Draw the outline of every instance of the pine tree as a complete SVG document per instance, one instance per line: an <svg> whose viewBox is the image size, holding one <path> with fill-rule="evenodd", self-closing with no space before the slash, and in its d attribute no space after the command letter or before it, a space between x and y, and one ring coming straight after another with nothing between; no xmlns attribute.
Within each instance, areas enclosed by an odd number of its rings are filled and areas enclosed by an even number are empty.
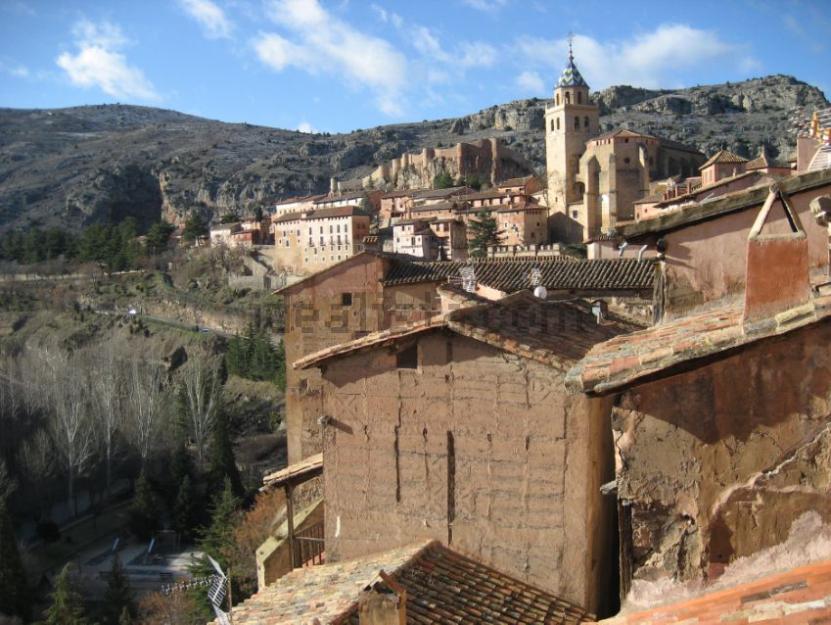
<svg viewBox="0 0 831 625"><path fill-rule="evenodd" d="M143 471L136 482L136 493L130 511L130 529L137 537L143 540L149 539L158 528L159 508L157 497Z"/></svg>
<svg viewBox="0 0 831 625"><path fill-rule="evenodd" d="M203 531L199 546L202 551L214 558L224 567L228 567L228 555L233 548L235 524L239 502L234 493L233 487L230 479L226 478L222 492L216 497L213 505L210 526Z"/></svg>
<svg viewBox="0 0 831 625"><path fill-rule="evenodd" d="M0 497L0 590L0 613L9 616L19 616L27 620L30 612L29 591L27 585L27 580L20 556L11 518L6 506L5 498Z"/></svg>
<svg viewBox="0 0 831 625"><path fill-rule="evenodd" d="M190 537L193 529L195 514L195 500L190 477L185 475L181 483L173 509L173 525L175 530L183 540Z"/></svg>
<svg viewBox="0 0 831 625"><path fill-rule="evenodd" d="M499 245L501 238L497 223L495 218L485 211L481 211L476 214L476 219L471 220L469 224L469 229L472 236L469 244L470 256L482 258L487 256L488 246Z"/></svg>
<svg viewBox="0 0 831 625"><path fill-rule="evenodd" d="M451 175L445 171L443 171L434 177L433 184L433 189L442 189L449 188L453 187L454 183L453 179Z"/></svg>
<svg viewBox="0 0 831 625"><path fill-rule="evenodd" d="M222 485L225 480L229 481L236 496L242 496L244 491L235 458L228 417L225 411L219 410L212 434L210 453L210 467L209 471L213 485Z"/></svg>
<svg viewBox="0 0 831 625"><path fill-rule="evenodd" d="M105 593L105 607L109 623L113 625L119 625L122 614L126 611L128 616L132 616L134 610L133 597L128 578L125 573L119 557L116 553L109 578L107 589Z"/></svg>
<svg viewBox="0 0 831 625"><path fill-rule="evenodd" d="M41 625L88 625L89 622L85 616L81 598L72 586L69 576L70 565L67 564L55 580L55 589L52 596L52 603L46 612L46 617Z"/></svg>

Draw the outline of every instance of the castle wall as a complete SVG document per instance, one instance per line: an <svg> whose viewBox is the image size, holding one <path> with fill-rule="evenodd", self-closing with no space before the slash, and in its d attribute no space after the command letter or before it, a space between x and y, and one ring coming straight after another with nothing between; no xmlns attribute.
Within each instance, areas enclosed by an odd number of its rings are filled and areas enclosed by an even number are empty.
<svg viewBox="0 0 831 625"><path fill-rule="evenodd" d="M494 567L593 610L609 595L608 563L613 532L611 502L603 500L598 488L612 473L608 422L609 401L565 394L562 382L564 370L519 358L473 340L436 331L418 339L419 369L396 369L396 353L384 347L327 362L325 377L325 411L331 418L324 435L327 560L338 561L430 538L448 543Z"/></svg>

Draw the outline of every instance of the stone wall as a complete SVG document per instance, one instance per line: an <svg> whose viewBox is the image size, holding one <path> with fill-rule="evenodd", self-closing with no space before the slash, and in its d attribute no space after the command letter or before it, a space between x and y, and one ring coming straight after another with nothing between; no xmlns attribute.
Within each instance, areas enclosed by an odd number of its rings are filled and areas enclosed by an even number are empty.
<svg viewBox="0 0 831 625"><path fill-rule="evenodd" d="M831 323L826 321L779 338L763 341L719 361L672 377L642 385L623 393L612 417L617 458L618 496L621 503L622 554L631 564L632 578L649 580L672 577L682 581L717 575L728 562L786 540L792 522L806 511L817 510L827 523L831 518L831 498L827 497L831 479L831 435L828 430L831 407Z"/></svg>
<svg viewBox="0 0 831 625"><path fill-rule="evenodd" d="M420 335L417 369L396 369L396 349L407 349L408 344L378 348L325 363L324 408L329 419L324 435L327 560L337 561L429 538L442 540L490 565L593 610L605 611L603 602L612 595L610 576L614 530L611 502L603 500L598 487L612 476L612 455L608 424L610 401L564 394L562 370L520 358L473 340L441 331Z"/></svg>

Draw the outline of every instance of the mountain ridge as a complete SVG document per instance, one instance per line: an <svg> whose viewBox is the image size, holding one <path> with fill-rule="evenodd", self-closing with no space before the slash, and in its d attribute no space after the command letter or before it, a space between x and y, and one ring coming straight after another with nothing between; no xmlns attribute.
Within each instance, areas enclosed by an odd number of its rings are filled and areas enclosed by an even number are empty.
<svg viewBox="0 0 831 625"><path fill-rule="evenodd" d="M250 124L215 121L166 109L120 104L91 105L58 109L0 109L0 230L57 224L69 228L134 216L143 227L162 216L178 223L193 209L209 217L231 211L243 213L283 197L327 190L330 175L347 181L367 174L377 165L404 152L497 135L540 170L544 170L544 109L551 100L535 98L495 105L462 117L387 125L344 133L305 133ZM709 154L723 147L753 157L763 146L773 158L788 158L794 146L793 119L830 105L822 91L791 76L775 75L743 81L678 89L645 89L622 84L592 94L601 111L601 132L623 127L687 143Z"/></svg>

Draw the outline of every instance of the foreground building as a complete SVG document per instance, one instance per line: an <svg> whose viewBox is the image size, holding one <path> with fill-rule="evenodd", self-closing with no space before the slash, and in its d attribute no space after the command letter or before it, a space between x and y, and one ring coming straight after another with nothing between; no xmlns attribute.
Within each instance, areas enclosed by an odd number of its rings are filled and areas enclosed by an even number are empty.
<svg viewBox="0 0 831 625"><path fill-rule="evenodd" d="M436 539L472 555L487 564L594 612L614 593L611 568L601 565L614 557L613 505L600 494L600 486L613 477L608 401L566 394L563 375L593 345L634 328L610 316L600 324L588 304L576 301L543 301L524 290L494 303L474 299L446 315L367 335L304 357L293 364L298 369L318 368L322 374L324 482L327 560L336 561L357 557L373 550L398 547L417 539Z"/></svg>

